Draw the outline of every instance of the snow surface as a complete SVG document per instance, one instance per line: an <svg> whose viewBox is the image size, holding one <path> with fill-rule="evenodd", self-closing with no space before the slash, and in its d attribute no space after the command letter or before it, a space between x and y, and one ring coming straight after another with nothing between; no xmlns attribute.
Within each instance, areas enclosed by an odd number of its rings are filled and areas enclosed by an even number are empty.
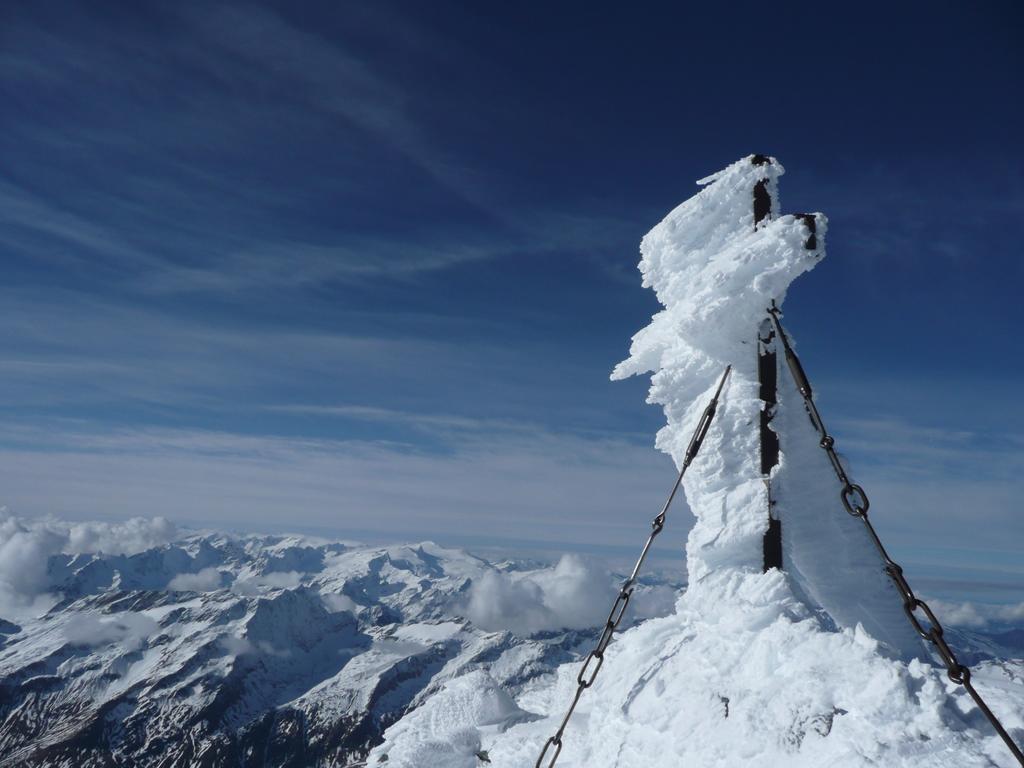
<svg viewBox="0 0 1024 768"><path fill-rule="evenodd" d="M371 753L367 763L382 762L381 757L387 755L387 764L396 768L417 768L421 766L447 766L451 768L477 768L480 764L479 754L482 750L482 740L487 732L504 730L516 723L534 719L529 713L520 709L512 698L485 671L477 670L447 683L443 689L431 698L430 706L417 709L401 720L388 733L388 741Z"/></svg>
<svg viewBox="0 0 1024 768"><path fill-rule="evenodd" d="M1012 759L967 699L935 669L916 660L905 664L880 654L877 642L860 629L828 632L793 594L783 573L775 571L753 579L734 572L718 602L682 598L677 615L649 621L626 633L611 648L598 682L584 696L566 734L560 767L651 766L874 766L1013 766ZM565 665L551 686L520 697L520 707L550 716L482 742L496 765L532 766L545 739L551 735L573 692L578 665ZM1021 699L1024 683L1024 661L992 671L979 670L978 684L1008 726L1019 734L1024 725Z"/></svg>
<svg viewBox="0 0 1024 768"><path fill-rule="evenodd" d="M780 408L772 427L780 434L782 456L772 478L783 526L785 570L762 573L762 541L767 525L767 487L760 473L758 426L760 402L756 363L756 333L772 300L781 306L790 283L824 257L825 216L816 214L817 248L806 249L808 230L801 218L780 215L777 200L781 164L755 165L747 158L704 180L701 192L675 209L642 240L640 271L665 308L634 338L629 358L614 369L613 378L653 372L649 401L663 406L667 420L655 443L678 462L726 364L734 368L706 442L684 481L685 496L697 519L687 541L688 588L672 615L644 623L620 635L609 649L601 675L583 697L566 734L560 766L637 768L769 766L1010 766L1016 764L966 695L950 682L909 627L896 594L882 574L882 562L859 526L841 507L838 487L783 363L779 370ZM468 766L478 744L496 766L533 766L546 739L555 732L576 688L577 661L523 689L515 706L542 717L493 734L494 704L475 710L456 681L449 684L453 701L435 697L389 731L367 763L400 754L403 766ZM1012 734L1024 739L1024 661L981 668L974 679ZM753 187L763 178L773 196L772 216L755 229L752 208ZM491 691L488 681L476 677L472 685Z"/></svg>

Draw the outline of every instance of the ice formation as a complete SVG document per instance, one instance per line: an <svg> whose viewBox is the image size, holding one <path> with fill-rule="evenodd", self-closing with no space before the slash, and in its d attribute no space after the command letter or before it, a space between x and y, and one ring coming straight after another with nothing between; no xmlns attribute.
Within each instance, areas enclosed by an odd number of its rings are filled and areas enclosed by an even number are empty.
<svg viewBox="0 0 1024 768"><path fill-rule="evenodd" d="M709 435L684 482L686 498L697 519L686 546L689 585L673 615L647 622L621 635L609 648L601 676L583 698L566 735L559 765L567 768L712 766L1011 766L1013 760L965 694L950 683L906 622L900 601L859 523L842 510L838 486L783 363L779 372L779 408L772 425L780 435L782 457L771 478L783 531L783 570L762 571L768 502L759 460L759 396L756 333L772 300L781 305L790 282L823 258L826 219L816 213L814 248L806 218L780 215L777 190L781 164L747 157L703 181L703 190L674 210L642 240L640 268L645 286L653 288L664 308L634 338L629 358L614 369L613 378L653 372L649 401L663 406L668 424L658 433L657 446L680 462L690 436L726 364L734 368ZM568 664L550 681L521 693L516 706L543 717L497 733L473 730L494 765L532 767L546 738L553 733L575 689L579 664ZM1018 739L1024 727L1023 683L983 669L974 678ZM388 734L380 753L417 754L401 733ZM756 188L770 196L771 208L755 226L753 199ZM410 757L402 766L443 765ZM465 739L470 716L464 713L460 739ZM416 722L429 722L429 701Z"/></svg>
<svg viewBox="0 0 1024 768"><path fill-rule="evenodd" d="M776 160L754 164L749 157L700 182L706 185L701 192L675 209L642 240L640 266L645 286L653 288L664 307L633 340L630 357L614 370L613 379L653 371L649 401L663 405L668 423L658 435L657 444L680 464L691 434L722 369L733 365L727 392L706 443L684 483L687 499L698 520L687 541L687 558L691 592L724 595L723 583L737 572L759 574L763 566L762 539L768 523L768 493L761 474L758 420L763 404L759 397L756 336L770 303L781 306L790 282L824 258L825 216L815 213L815 248L806 247L810 233L804 218L778 214L778 178L784 170ZM921 653L921 643L903 615L900 600L860 522L843 512L838 487L788 371L780 371L778 416L771 425L782 434L781 460L772 477L776 513L782 519L785 570L809 607L823 609L837 624L852 628L858 623L905 660ZM769 215L755 228L753 202L755 185L762 181L773 205Z"/></svg>
<svg viewBox="0 0 1024 768"><path fill-rule="evenodd" d="M449 768L478 768L485 753L481 742L488 732L499 732L518 722L533 719L530 713L523 711L489 674L480 669L448 682L443 689L431 698L430 705L414 710L389 730L386 744L371 754L370 764L375 760L398 766L433 766ZM386 762L380 759L387 754Z"/></svg>

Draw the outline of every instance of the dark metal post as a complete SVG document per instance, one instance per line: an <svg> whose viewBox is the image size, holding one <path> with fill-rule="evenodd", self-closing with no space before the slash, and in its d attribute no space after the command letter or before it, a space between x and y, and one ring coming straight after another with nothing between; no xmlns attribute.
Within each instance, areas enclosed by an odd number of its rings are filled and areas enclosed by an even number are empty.
<svg viewBox="0 0 1024 768"><path fill-rule="evenodd" d="M758 374L760 387L759 396L764 404L760 414L760 445L761 471L766 487L768 502L768 528L763 539L763 568L765 572L772 568L782 568L782 523L775 513L770 476L772 469L778 464L780 447L778 436L769 426L774 414L777 401L777 357L774 344L775 332L770 320L766 317L757 332ZM753 193L754 228L771 217L772 201L766 178L756 182ZM753 165L762 166L772 163L769 157L754 154L752 161Z"/></svg>
<svg viewBox="0 0 1024 768"><path fill-rule="evenodd" d="M777 400L777 358L774 341L775 333L771 323L766 318L758 332L758 370L760 387L759 396L764 404L760 417L761 472L766 486L768 501L768 528L763 539L763 568L765 572L772 568L782 568L782 524L776 513L770 478L771 471L779 462L780 444L778 434L768 426L774 416Z"/></svg>
<svg viewBox="0 0 1024 768"><path fill-rule="evenodd" d="M753 201L754 221L755 229L764 220L770 216L772 202L770 194L767 187L767 178L758 181L755 186L753 192ZM771 165L771 159L763 155L754 155L751 162L756 166Z"/></svg>

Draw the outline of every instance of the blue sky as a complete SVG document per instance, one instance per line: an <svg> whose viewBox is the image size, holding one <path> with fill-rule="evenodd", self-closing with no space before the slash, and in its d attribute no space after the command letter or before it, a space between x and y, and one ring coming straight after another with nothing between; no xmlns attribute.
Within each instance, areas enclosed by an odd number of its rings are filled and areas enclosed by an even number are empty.
<svg viewBox="0 0 1024 768"><path fill-rule="evenodd" d="M672 480L670 463L650 447L662 415L643 403L646 381L610 383L607 374L657 307L635 271L639 238L709 173L750 152L771 153L785 164L783 208L829 215L828 259L789 293L786 315L839 442L872 495L877 521L896 552L930 578L985 586L991 599L1020 593L1024 539L1024 409L1020 408L1024 201L1022 12L1013 3L864 5L828 12L812 4L742 4L719 10L678 5L537 4L500 9L452 3L104 4L7 4L0 12L0 414L0 502L18 514L89 518L163 514L185 524L313 531L362 538L431 538L455 544L628 553ZM683 512L664 549L676 552L688 524Z"/></svg>

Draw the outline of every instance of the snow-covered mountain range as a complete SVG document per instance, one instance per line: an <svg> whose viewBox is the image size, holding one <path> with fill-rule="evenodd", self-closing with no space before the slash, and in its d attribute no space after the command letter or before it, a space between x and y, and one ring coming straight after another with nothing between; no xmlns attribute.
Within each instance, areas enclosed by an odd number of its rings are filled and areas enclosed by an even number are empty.
<svg viewBox="0 0 1024 768"><path fill-rule="evenodd" d="M520 560L492 563L458 550L427 543L376 548L300 537L191 535L132 554L50 554L47 559L45 592L55 602L43 616L0 621L0 766L358 766L386 730L454 680L475 680L479 692L498 701L496 719L506 725L531 716L510 702L539 677L576 658L581 645L589 642L613 592L615 576L571 556L552 566ZM675 599L675 586L647 583L640 594L641 616L667 612Z"/></svg>
<svg viewBox="0 0 1024 768"><path fill-rule="evenodd" d="M299 537L192 534L130 554L54 553L46 557L46 582L40 588L53 604L36 618L12 608L0 623L0 766L355 766L382 762L443 767L498 759L493 743L511 726L540 728L539 714L558 710L566 681L572 678L604 615L618 576L577 558L564 556L557 565L511 559L493 563L460 550L429 543L383 547ZM636 632L664 632L682 585L652 578L641 584L631 616L639 626L625 636L643 656ZM970 662L1024 656L1024 630L952 633ZM1024 681L1024 663L986 661L987 674ZM526 747L512 765L533 764Z"/></svg>

